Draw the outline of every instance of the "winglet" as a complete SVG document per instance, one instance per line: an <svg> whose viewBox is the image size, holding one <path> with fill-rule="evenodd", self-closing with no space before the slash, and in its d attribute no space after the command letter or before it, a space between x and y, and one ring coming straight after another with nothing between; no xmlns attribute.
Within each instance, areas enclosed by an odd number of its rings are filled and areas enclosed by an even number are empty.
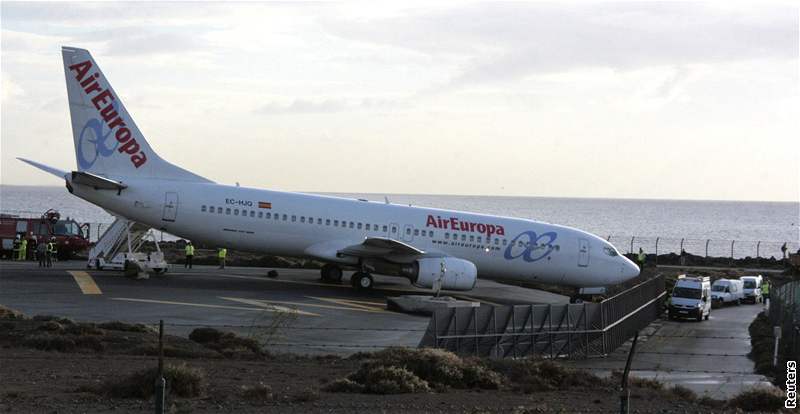
<svg viewBox="0 0 800 414"><path fill-rule="evenodd" d="M49 173L58 177L62 179L65 179L68 173L65 171L52 167L30 160L18 157L16 158L21 161L31 165L39 169Z"/></svg>

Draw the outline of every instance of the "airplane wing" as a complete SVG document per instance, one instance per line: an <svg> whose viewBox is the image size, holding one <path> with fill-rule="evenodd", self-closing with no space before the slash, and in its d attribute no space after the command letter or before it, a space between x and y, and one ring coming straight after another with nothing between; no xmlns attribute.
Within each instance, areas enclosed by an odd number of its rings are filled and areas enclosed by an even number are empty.
<svg viewBox="0 0 800 414"><path fill-rule="evenodd" d="M368 237L360 244L345 247L338 252L342 254L363 257L402 256L410 255L419 256L425 255L425 251L416 248L410 245L397 240L379 237Z"/></svg>
<svg viewBox="0 0 800 414"><path fill-rule="evenodd" d="M353 244L353 240L334 240L322 242L311 246L305 250L305 254L324 260L339 262L347 262L346 258L382 258L394 262L409 262L423 256L429 256L428 253L404 242L392 239L379 237L367 237L361 243Z"/></svg>

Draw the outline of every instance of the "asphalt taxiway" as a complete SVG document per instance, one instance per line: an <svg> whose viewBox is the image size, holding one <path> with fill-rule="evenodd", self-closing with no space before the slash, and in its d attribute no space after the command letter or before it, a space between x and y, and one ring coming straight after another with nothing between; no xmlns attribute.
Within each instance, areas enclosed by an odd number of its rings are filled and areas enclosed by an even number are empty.
<svg viewBox="0 0 800 414"><path fill-rule="evenodd" d="M266 277L268 269L260 268L197 266L190 270L175 264L166 275L142 280L127 278L117 271L86 270L84 261L56 262L53 268L40 268L34 262L0 262L0 303L29 315L52 314L90 322L117 320L124 322L154 324L163 319L169 333L183 335L198 327L218 327L247 334L256 331L270 335L268 341L275 350L305 353L349 353L392 346L417 346L428 324L428 317L398 313L386 310L386 297L426 292L411 286L406 279L376 276L374 289L370 291L355 290L348 282L350 273L346 272L342 284L323 283L319 279L319 270L280 269L277 280ZM565 303L566 297L542 291L504 285L481 279L475 289L464 294L457 292L444 293L463 299L493 304L532 303Z"/></svg>

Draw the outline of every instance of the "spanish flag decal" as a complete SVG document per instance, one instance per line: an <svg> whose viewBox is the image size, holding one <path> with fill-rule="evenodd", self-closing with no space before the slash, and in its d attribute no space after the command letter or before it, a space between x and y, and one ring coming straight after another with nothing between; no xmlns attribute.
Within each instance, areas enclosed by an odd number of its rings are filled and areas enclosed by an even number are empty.
<svg viewBox="0 0 800 414"><path fill-rule="evenodd" d="M261 208L267 209L271 209L271 207L272 207L270 202L258 202L258 207Z"/></svg>

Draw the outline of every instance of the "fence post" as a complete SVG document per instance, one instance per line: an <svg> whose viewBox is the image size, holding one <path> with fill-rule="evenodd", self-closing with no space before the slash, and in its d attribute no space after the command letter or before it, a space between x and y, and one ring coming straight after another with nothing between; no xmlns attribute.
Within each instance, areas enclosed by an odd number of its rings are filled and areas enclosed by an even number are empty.
<svg viewBox="0 0 800 414"><path fill-rule="evenodd" d="M630 245L630 249L629 253L632 254L634 253L633 247L635 236L632 236Z"/></svg>
<svg viewBox="0 0 800 414"><path fill-rule="evenodd" d="M732 240L731 245L731 250L730 263L732 266L733 261L734 249L735 240Z"/></svg>
<svg viewBox="0 0 800 414"><path fill-rule="evenodd" d="M656 238L655 247L655 264L657 267L658 263L658 245L660 237L658 237Z"/></svg>
<svg viewBox="0 0 800 414"><path fill-rule="evenodd" d="M155 385L155 414L163 414L165 405L165 379L163 376L163 339L164 325L163 320L159 320L159 325L158 366L158 373Z"/></svg>
<svg viewBox="0 0 800 414"><path fill-rule="evenodd" d="M607 241L610 242L612 236L610 234L607 238Z"/></svg>
<svg viewBox="0 0 800 414"><path fill-rule="evenodd" d="M705 257L708 258L708 247L710 240L711 239L707 239L705 246Z"/></svg>
<svg viewBox="0 0 800 414"><path fill-rule="evenodd" d="M758 241L757 244L757 258L760 258L760 243L762 242Z"/></svg>
<svg viewBox="0 0 800 414"><path fill-rule="evenodd" d="M625 414L629 413L630 405L629 406L630 393L628 385L628 381L630 369L638 338L638 331L636 331L631 345L631 348L628 355L622 379L622 388L620 398L620 413Z"/></svg>

